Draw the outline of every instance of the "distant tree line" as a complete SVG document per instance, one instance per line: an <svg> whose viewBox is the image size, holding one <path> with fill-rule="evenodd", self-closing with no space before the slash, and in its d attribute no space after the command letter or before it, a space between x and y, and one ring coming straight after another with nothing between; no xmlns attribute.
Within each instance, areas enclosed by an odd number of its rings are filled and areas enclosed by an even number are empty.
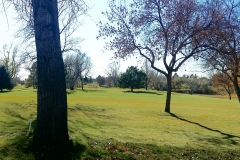
<svg viewBox="0 0 240 160"><path fill-rule="evenodd" d="M229 77L226 74L218 72L209 77L205 77L199 76L195 74L187 75L183 75L181 76L176 73L174 74L172 78L172 82L171 87L172 85L172 91L180 93L199 94L227 94L229 95L229 99L231 99L231 94L235 92L233 84ZM152 69L146 60L142 65L141 70L145 75L145 80L141 79L141 84L140 86L135 88L142 88L155 90L162 91L167 91L168 87L166 77L158 72ZM104 76L99 75L93 80L98 83L100 87L111 87L130 88L131 90L131 87L126 87L126 85L122 85L120 81L124 79L128 79L128 78L121 76L128 73L129 68L133 68L134 67L129 67L125 72L121 74L119 70L119 68L114 70L114 69L111 70L117 73L113 79L110 75L106 77ZM117 85L114 85L114 79L117 79Z"/></svg>

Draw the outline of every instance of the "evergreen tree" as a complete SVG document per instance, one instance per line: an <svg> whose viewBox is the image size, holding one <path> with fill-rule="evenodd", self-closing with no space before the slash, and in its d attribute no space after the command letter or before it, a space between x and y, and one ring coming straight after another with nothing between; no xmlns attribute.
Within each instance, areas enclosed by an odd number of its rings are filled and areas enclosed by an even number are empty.
<svg viewBox="0 0 240 160"><path fill-rule="evenodd" d="M146 74L142 71L133 66L130 67L129 66L125 73L121 74L121 75L118 81L119 85L119 87L124 88L128 88L128 86L131 90L132 93L134 88L139 88L144 87L145 80L146 78Z"/></svg>
<svg viewBox="0 0 240 160"><path fill-rule="evenodd" d="M4 90L2 89L6 89L10 90L13 89L14 86L11 80L10 74L9 74L4 66L1 66L0 69L0 91Z"/></svg>

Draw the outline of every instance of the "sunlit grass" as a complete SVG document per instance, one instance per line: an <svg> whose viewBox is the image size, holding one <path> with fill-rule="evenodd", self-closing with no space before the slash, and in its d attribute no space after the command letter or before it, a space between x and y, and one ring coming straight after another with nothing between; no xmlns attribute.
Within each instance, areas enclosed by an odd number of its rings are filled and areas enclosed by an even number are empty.
<svg viewBox="0 0 240 160"><path fill-rule="evenodd" d="M87 88L84 90L68 91L68 114L69 134L72 140L87 145L89 141L105 142L109 141L126 142L137 144L153 144L159 146L168 146L186 148L222 150L240 150L240 106L237 100L231 100L195 95L172 93L171 110L172 114L165 113L164 109L166 94L165 92L147 90L137 90L133 93L127 91L127 89L107 88ZM11 92L0 93L0 148L7 144L11 143L11 140L19 135L27 135L30 120L36 119L36 90L31 88L17 87Z"/></svg>
<svg viewBox="0 0 240 160"><path fill-rule="evenodd" d="M127 90L113 89L104 89L100 88L95 90L77 91L68 95L69 107L69 126L71 138L78 140L84 140L90 138L100 140L114 139L123 142L144 143L148 143L160 145L169 145L182 147L187 146L204 148L206 147L215 149L225 148L238 149L240 141L240 127L239 129L240 120L238 117L240 111L239 104L235 101L231 101L224 99L211 98L197 95L190 95L173 93L171 111L175 115L170 115L164 112L165 98L165 92L159 92L151 91L137 90L135 93L125 92Z"/></svg>

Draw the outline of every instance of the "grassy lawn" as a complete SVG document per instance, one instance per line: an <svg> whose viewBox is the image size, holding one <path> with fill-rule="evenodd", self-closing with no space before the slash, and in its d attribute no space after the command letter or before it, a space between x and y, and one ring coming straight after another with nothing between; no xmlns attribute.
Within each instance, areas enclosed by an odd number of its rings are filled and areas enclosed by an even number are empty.
<svg viewBox="0 0 240 160"><path fill-rule="evenodd" d="M173 93L172 97L171 110L172 114L165 113L164 109L166 93L149 90L137 90L133 93L129 92L125 89L86 88L85 90L68 91L68 114L69 134L76 147L78 143L79 153L75 155L75 159L82 157L82 159L93 159L97 157L101 159L181 159L199 158L214 159L240 158L240 118L240 106L237 100L231 100L195 95ZM19 155L25 159L33 159L34 157L29 148L29 144L31 141L31 133L28 137L29 122L36 119L36 90L18 87L11 92L0 93L0 159L19 159ZM32 127L30 133L32 132L34 127Z"/></svg>

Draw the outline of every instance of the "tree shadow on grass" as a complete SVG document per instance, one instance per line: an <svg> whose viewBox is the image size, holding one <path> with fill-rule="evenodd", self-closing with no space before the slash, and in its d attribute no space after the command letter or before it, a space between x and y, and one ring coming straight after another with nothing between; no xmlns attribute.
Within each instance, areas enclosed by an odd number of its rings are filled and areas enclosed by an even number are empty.
<svg viewBox="0 0 240 160"><path fill-rule="evenodd" d="M107 92L104 90L89 90L83 89L85 90L81 90L79 91L86 92Z"/></svg>
<svg viewBox="0 0 240 160"><path fill-rule="evenodd" d="M149 91L132 91L134 92L128 91L122 91L125 93L130 93L143 94L152 94L159 95L163 95L163 94Z"/></svg>
<svg viewBox="0 0 240 160"><path fill-rule="evenodd" d="M81 158L83 153L86 149L86 146L81 144L77 142L73 142L72 140L66 141L68 142L58 141L51 141L53 140L47 141L37 141L35 139L32 143L31 148L33 153L36 160L44 160L49 159L54 160L52 159L61 160L66 160L79 159Z"/></svg>
<svg viewBox="0 0 240 160"><path fill-rule="evenodd" d="M80 89L75 89L77 90L69 90L68 89L67 94L73 94L77 91L89 93L88 92L90 93L93 92L107 92L104 90L90 90L82 89L84 90Z"/></svg>
<svg viewBox="0 0 240 160"><path fill-rule="evenodd" d="M219 130L210 128L199 123L190 121L183 118L179 117L176 115L172 113L169 113L171 116L183 121L193 124L194 124L200 127L208 130L211 131L219 133L224 136L226 136L222 139L227 139L231 141L231 144L236 145L238 145L238 142L237 142L231 138L239 138L240 140L240 136L238 136L231 134L225 133Z"/></svg>
<svg viewBox="0 0 240 160"><path fill-rule="evenodd" d="M82 157L83 153L86 149L86 146L77 142L70 140L64 142L62 141L55 141L51 140L45 141L41 141L33 139L33 135L31 131L30 133L24 132L20 132L22 133L12 135L5 144L0 147L0 159L4 158L5 159L10 158L8 159L28 160L26 159L47 160L53 159L62 160L70 160L79 159ZM35 127L36 125L36 120L32 121L32 126ZM26 132L29 128L25 128Z"/></svg>
<svg viewBox="0 0 240 160"><path fill-rule="evenodd" d="M4 91L0 91L0 94L8 93L9 92L13 92L9 90L2 90Z"/></svg>
<svg viewBox="0 0 240 160"><path fill-rule="evenodd" d="M83 153L86 149L86 146L77 142L72 141L74 140L63 141L47 140L47 141L32 139L29 145L30 149L31 152L33 153L35 160L43 160L47 159L51 160L55 159L60 160L71 160L80 159ZM32 124L35 129L36 124L36 120L34 120ZM32 135L33 137L33 132Z"/></svg>

